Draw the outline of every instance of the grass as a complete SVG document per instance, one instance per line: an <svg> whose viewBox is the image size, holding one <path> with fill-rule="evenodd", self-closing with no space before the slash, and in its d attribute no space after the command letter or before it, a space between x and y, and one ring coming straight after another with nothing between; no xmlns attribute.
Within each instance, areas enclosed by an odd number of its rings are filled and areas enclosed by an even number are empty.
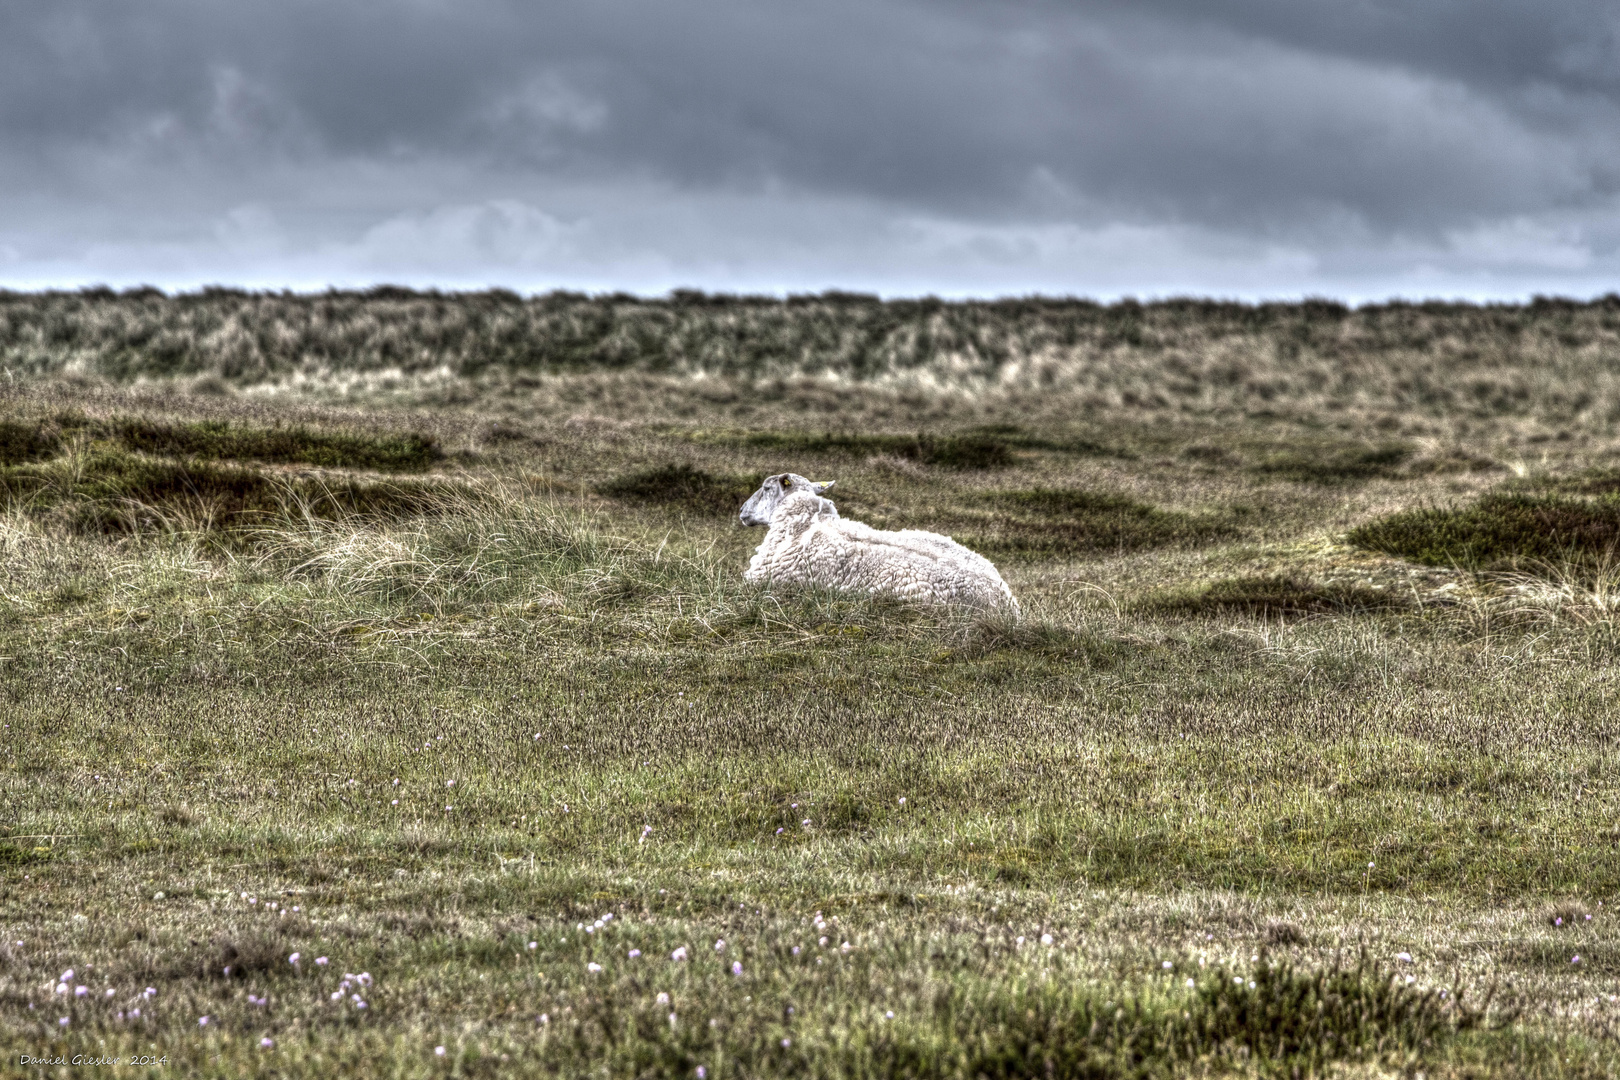
<svg viewBox="0 0 1620 1080"><path fill-rule="evenodd" d="M1340 615L1399 609L1410 605L1409 598L1390 591L1352 583L1318 583L1297 576L1268 575L1229 578L1151 598L1147 603L1151 609L1169 613L1224 615L1240 613L1262 616Z"/></svg>
<svg viewBox="0 0 1620 1080"><path fill-rule="evenodd" d="M1073 489L1035 489L997 492L984 498L984 503L991 511L991 520L972 536L972 544L990 551L1054 557L1111 552L1126 552L1177 545L1202 545L1236 536L1239 530L1222 515L1189 513L1160 509L1119 494Z"/></svg>
<svg viewBox="0 0 1620 1080"><path fill-rule="evenodd" d="M764 474L748 477L718 477L684 463L637 470L598 485L596 490L606 496L635 502L675 506L696 512L719 514L736 511L757 488L764 478Z"/></svg>
<svg viewBox="0 0 1620 1080"><path fill-rule="evenodd" d="M1489 493L1467 506L1455 509L1419 508L1401 511L1362 525L1350 533L1350 540L1360 546L1436 566L1456 565L1473 570L1509 570L1531 565L1595 566L1611 563L1620 540L1620 502L1612 496L1585 499L1508 491Z"/></svg>
<svg viewBox="0 0 1620 1080"><path fill-rule="evenodd" d="M258 526L270 526L291 516L327 518L362 516L393 518L431 513L454 489L417 481L370 481L349 477L321 478L276 476L256 469L194 460L175 461L99 448L36 464L0 467L0 490L15 505L37 515L56 518L75 531L126 534L168 529L200 533L222 542L249 537Z"/></svg>
<svg viewBox="0 0 1620 1080"><path fill-rule="evenodd" d="M730 432L697 431L686 433L687 438L704 443L765 449L793 455L890 455L920 464L960 470L997 469L1011 466L1015 460L1008 441L998 434L967 433L950 435L898 435L777 431Z"/></svg>
<svg viewBox="0 0 1620 1080"><path fill-rule="evenodd" d="M188 423L161 423L141 418L118 418L111 426L113 435L128 450L149 454L191 457L210 460L242 460L353 469L418 472L426 470L443 457L432 438L415 433L365 436L347 432L321 432L298 426L255 429L222 421L204 421Z"/></svg>
<svg viewBox="0 0 1620 1080"><path fill-rule="evenodd" d="M1099 308L1087 316L1124 357L1163 353L1135 405L1090 409L1097 386L1054 382L1043 397L926 385L877 368L866 382L591 370L519 380L482 369L440 382L271 382L23 380L0 404L0 1047L10 1056L158 1054L168 1075L767 1076L1609 1076L1616 1072L1620 976L1611 669L1620 650L1611 571L1594 520L1620 441L1534 396L1477 394L1358 411L1303 392L1332 336L1519 319L1521 344L1566 316L1575 335L1606 333L1602 304L1560 312L1215 309ZM758 535L734 521L759 476L787 470L834 479L841 513L887 527L939 527L992 553L1025 607L1019 623L816 591L767 593L740 577ZM1172 315L1190 335L1309 333L1262 414L1196 410L1181 396ZM666 305L677 325L801 310L682 297ZM835 296L808 308L870 343L886 305ZM443 298L443 319L503 318L541 303ZM1006 458L967 468L903 448L972 446L998 445ZM182 302L84 296L84 341L103 305L149 304L169 319ZM442 302L379 293L371 312ZM197 311L247 310L230 295L195 299ZM612 304L548 300L559 319ZM1039 304L997 318L1055 319Z"/></svg>
<svg viewBox="0 0 1620 1080"><path fill-rule="evenodd" d="M1398 476L1400 467L1413 455L1410 447L1398 443L1372 446L1335 446L1285 450L1272 453L1254 467L1257 471L1276 475L1296 481L1312 483L1338 483L1364 481L1375 478Z"/></svg>

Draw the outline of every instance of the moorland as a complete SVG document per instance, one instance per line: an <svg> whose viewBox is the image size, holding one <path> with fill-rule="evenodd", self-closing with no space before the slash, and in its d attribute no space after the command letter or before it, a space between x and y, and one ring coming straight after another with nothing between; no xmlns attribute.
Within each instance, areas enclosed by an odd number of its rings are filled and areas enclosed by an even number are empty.
<svg viewBox="0 0 1620 1080"><path fill-rule="evenodd" d="M1620 1062L1620 794L1614 782L1620 599L1620 298L1513 305L906 300L835 293L802 297L434 294L387 288L361 293L0 292L0 1049L22 1075L57 1071L24 1059L153 1057L116 1075L219 1076L1611 1076ZM754 543L734 512L765 474L787 470L828 480L844 517L948 533L993 558L1024 605L1020 622L819 591L776 593L741 579Z"/></svg>

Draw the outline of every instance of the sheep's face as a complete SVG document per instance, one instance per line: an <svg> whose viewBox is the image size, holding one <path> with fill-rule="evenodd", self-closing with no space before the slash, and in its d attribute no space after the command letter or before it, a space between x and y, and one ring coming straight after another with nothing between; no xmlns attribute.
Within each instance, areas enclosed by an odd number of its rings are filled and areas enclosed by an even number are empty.
<svg viewBox="0 0 1620 1080"><path fill-rule="evenodd" d="M797 474L785 473L768 477L761 486L742 506L739 517L745 526L769 526L779 503L790 494L797 492L806 492L819 495L832 487L833 481L815 482Z"/></svg>

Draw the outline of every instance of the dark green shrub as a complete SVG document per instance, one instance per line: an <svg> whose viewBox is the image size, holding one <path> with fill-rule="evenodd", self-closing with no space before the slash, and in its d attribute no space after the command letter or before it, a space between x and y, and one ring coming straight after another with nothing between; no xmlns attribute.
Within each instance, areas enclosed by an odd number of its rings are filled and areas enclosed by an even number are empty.
<svg viewBox="0 0 1620 1080"><path fill-rule="evenodd" d="M443 457L435 439L417 433L378 435L315 431L301 426L253 428L216 421L161 423L146 419L129 418L112 421L111 433L128 449L149 454L223 460L247 460L338 468L372 469L386 471L423 471Z"/></svg>
<svg viewBox="0 0 1620 1080"><path fill-rule="evenodd" d="M1542 563L1594 564L1612 556L1620 542L1620 497L1611 496L1583 499L1547 494L1499 492L1484 496L1471 506L1455 509L1417 509L1396 513L1355 528L1348 536L1353 544L1431 565L1479 570L1506 569Z"/></svg>
<svg viewBox="0 0 1620 1080"><path fill-rule="evenodd" d="M1254 466L1255 471L1301 482L1323 484L1336 484L1399 476L1401 466L1412 456L1412 448L1399 444L1385 444L1376 446L1358 445L1292 449L1275 453Z"/></svg>
<svg viewBox="0 0 1620 1080"><path fill-rule="evenodd" d="M736 512L764 479L763 474L750 477L719 477L686 464L669 464L637 471L615 478L596 487L597 493L628 501L658 504L707 513Z"/></svg>
<svg viewBox="0 0 1620 1080"><path fill-rule="evenodd" d="M1163 594L1148 601L1146 608L1155 611L1190 615L1241 612L1257 615L1343 614L1352 612L1396 609L1406 607L1406 599L1400 595L1354 584L1316 584L1294 576L1273 575L1231 578L1215 582L1190 591Z"/></svg>
<svg viewBox="0 0 1620 1080"><path fill-rule="evenodd" d="M60 448L60 439L58 435L41 424L15 421L0 421L0 466L39 460L53 456Z"/></svg>
<svg viewBox="0 0 1620 1080"><path fill-rule="evenodd" d="M992 525L979 527L972 537L962 537L963 542L982 550L1057 556L1132 551L1165 546L1206 544L1236 535L1232 525L1218 517L1163 510L1116 494L1070 489L1038 489L993 493L984 497L985 503L1000 512Z"/></svg>
<svg viewBox="0 0 1620 1080"><path fill-rule="evenodd" d="M687 435L694 440L713 444L765 448L796 454L832 454L854 456L890 454L926 464L955 469L987 469L1008 467L1016 462L1006 439L990 434L935 435L906 435L777 431L749 432L695 432Z"/></svg>
<svg viewBox="0 0 1620 1080"><path fill-rule="evenodd" d="M347 479L322 480L298 477L272 477L253 469L204 461L174 461L100 448L69 469L56 462L0 468L0 498L36 511L64 513L73 526L86 532L123 533L155 529L207 532L221 539L240 533L243 539L256 528L308 516L327 519L355 516L395 519L433 512L446 504L450 488L421 481L365 482Z"/></svg>

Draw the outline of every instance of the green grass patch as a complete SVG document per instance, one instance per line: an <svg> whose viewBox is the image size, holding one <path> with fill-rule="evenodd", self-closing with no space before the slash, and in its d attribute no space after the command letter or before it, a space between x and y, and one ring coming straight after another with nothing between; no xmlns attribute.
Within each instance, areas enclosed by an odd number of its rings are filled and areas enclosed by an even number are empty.
<svg viewBox="0 0 1620 1080"><path fill-rule="evenodd" d="M788 453L856 456L890 454L922 464L962 470L1001 469L1016 463L1009 440L1001 434L974 433L955 435L905 435L787 431L695 431L680 433L686 438L706 444L768 449Z"/></svg>
<svg viewBox="0 0 1620 1080"><path fill-rule="evenodd" d="M65 450L65 438L106 443L128 451L157 456L222 461L241 461L397 472L421 472L445 457L435 438L418 433L380 434L317 430L301 425L253 426L218 420L179 422L143 417L118 417L108 420L95 419L76 412L35 419L0 421L0 465L40 461L57 456Z"/></svg>
<svg viewBox="0 0 1620 1080"><path fill-rule="evenodd" d="M336 431L320 431L301 426L251 427L220 421L168 423L142 418L121 418L108 423L109 433L129 450L155 455L221 460L240 460L324 467L404 472L424 471L444 457L435 438L417 433L375 435Z"/></svg>
<svg viewBox="0 0 1620 1080"><path fill-rule="evenodd" d="M42 424L14 421L0 421L0 466L36 461L54 456L61 448L61 440L57 432Z"/></svg>
<svg viewBox="0 0 1620 1080"><path fill-rule="evenodd" d="M1479 570L1533 569L1551 565L1594 566L1611 560L1620 542L1620 497L1604 496L1588 499L1549 494L1498 492L1486 495L1471 505L1455 509L1423 508L1398 512L1355 528L1348 537L1352 544L1430 565Z"/></svg>
<svg viewBox="0 0 1620 1080"><path fill-rule="evenodd" d="M596 492L616 499L645 504L673 507L704 513L737 512L764 479L764 474L749 476L720 476L683 463L662 465L634 471L597 485Z"/></svg>
<svg viewBox="0 0 1620 1080"><path fill-rule="evenodd" d="M1260 616L1337 615L1405 609L1409 602L1398 594L1353 583L1317 583L1294 575L1262 575L1230 578L1195 587L1168 591L1147 598L1142 605L1145 611L1189 615L1244 613Z"/></svg>
<svg viewBox="0 0 1620 1080"><path fill-rule="evenodd" d="M1238 532L1230 518L1165 510L1117 494L1076 489L1037 489L991 493L982 497L982 503L996 512L992 517L976 519L961 539L970 546L987 551L1054 557L1068 555L1134 551L1171 546L1197 546L1231 538Z"/></svg>
<svg viewBox="0 0 1620 1080"><path fill-rule="evenodd" d="M1303 447L1275 452L1253 466L1256 472L1298 482L1328 485L1361 482L1377 478L1392 478L1402 475L1402 468L1413 455L1413 449L1403 444L1387 443L1379 445L1331 445L1316 447Z"/></svg>
<svg viewBox="0 0 1620 1080"><path fill-rule="evenodd" d="M158 459L111 449L94 449L79 457L0 468L0 499L29 513L49 513L85 533L134 533L154 530L204 532L220 537L308 517L328 519L356 516L393 520L432 512L461 490L442 484L402 480L371 482L342 478L282 477L235 465Z"/></svg>

